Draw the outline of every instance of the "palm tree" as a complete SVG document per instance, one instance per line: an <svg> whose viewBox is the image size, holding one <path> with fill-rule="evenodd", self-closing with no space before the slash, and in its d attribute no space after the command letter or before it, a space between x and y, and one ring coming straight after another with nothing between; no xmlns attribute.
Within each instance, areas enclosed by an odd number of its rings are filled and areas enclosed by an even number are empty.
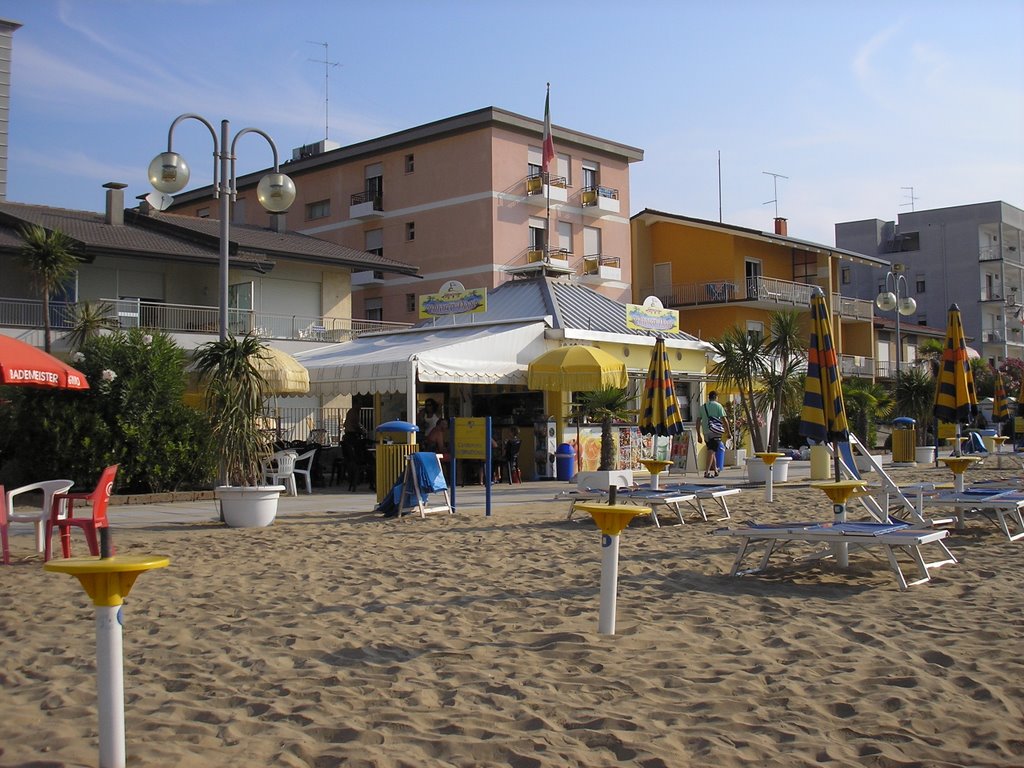
<svg viewBox="0 0 1024 768"><path fill-rule="evenodd" d="M932 375L937 377L944 348L944 342L937 339L926 339L921 341L918 347L917 354L918 360L924 360L928 362Z"/></svg>
<svg viewBox="0 0 1024 768"><path fill-rule="evenodd" d="M103 330L113 330L117 324L111 316L112 305L106 302L97 303L87 302L78 302L71 311L71 329L68 334L67 339L68 343L73 349L80 350L87 341L100 335Z"/></svg>
<svg viewBox="0 0 1024 768"><path fill-rule="evenodd" d="M578 412L584 414L594 421L601 421L601 455L599 471L609 471L614 469L615 459L612 432L613 421L628 419L633 412L629 407L631 399L626 388L614 388L585 392L579 394Z"/></svg>
<svg viewBox="0 0 1024 768"><path fill-rule="evenodd" d="M874 446L875 419L889 419L893 408L893 399L887 388L868 379L852 378L843 382L843 396L851 429L857 436L862 436L868 446Z"/></svg>
<svg viewBox="0 0 1024 768"><path fill-rule="evenodd" d="M768 451L777 451L780 441L779 424L787 397L787 388L791 389L796 374L804 362L807 348L807 333L802 329L801 312L794 310L773 311L769 318L769 339L764 344L764 352L772 358L768 363L764 377L770 399L771 418L769 432Z"/></svg>
<svg viewBox="0 0 1024 768"><path fill-rule="evenodd" d="M898 373L894 396L894 410L901 415L916 419L917 445L925 445L924 437L931 420L935 397L935 379L926 369L915 367Z"/></svg>
<svg viewBox="0 0 1024 768"><path fill-rule="evenodd" d="M51 331L49 305L50 296L63 288L64 281L72 275L78 262L76 254L77 242L59 230L48 231L39 225L23 225L18 231L23 243L20 252L21 262L29 270L32 282L42 296L44 335L44 350L49 353L51 349Z"/></svg>
<svg viewBox="0 0 1024 768"><path fill-rule="evenodd" d="M756 415L758 411L757 394L762 385L767 369L764 345L761 339L737 325L726 330L720 339L710 342L720 360L712 365L710 372L723 388L738 392L741 406L746 423L752 425L757 423ZM755 452L763 452L765 447L760 429L751 428L751 437Z"/></svg>

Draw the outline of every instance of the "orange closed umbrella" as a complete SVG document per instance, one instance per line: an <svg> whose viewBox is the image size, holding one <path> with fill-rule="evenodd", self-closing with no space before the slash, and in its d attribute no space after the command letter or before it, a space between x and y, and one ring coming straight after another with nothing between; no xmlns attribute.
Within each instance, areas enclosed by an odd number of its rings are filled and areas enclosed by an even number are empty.
<svg viewBox="0 0 1024 768"><path fill-rule="evenodd" d="M81 390L89 389L89 385L84 374L55 357L42 350L8 336L0 335L0 384L41 388Z"/></svg>

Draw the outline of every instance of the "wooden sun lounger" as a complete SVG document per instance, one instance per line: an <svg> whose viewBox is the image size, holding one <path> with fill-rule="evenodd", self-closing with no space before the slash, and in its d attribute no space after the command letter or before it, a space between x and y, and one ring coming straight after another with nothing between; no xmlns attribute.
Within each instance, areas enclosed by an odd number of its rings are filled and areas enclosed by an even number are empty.
<svg viewBox="0 0 1024 768"><path fill-rule="evenodd" d="M739 549L729 575L734 576L760 572L765 570L778 545L797 541L802 542L828 544L845 543L851 550L876 546L882 547L901 591L930 580L930 569L958 562L942 541L949 531L916 529L904 524L854 523L797 523L786 525L749 525L743 528L715 530L715 534L741 538ZM910 555L917 567L919 578L908 582L896 556L896 549L901 549ZM739 570L754 544L764 544L765 551L757 567ZM921 548L932 543L941 550L942 558L928 563L924 558Z"/></svg>

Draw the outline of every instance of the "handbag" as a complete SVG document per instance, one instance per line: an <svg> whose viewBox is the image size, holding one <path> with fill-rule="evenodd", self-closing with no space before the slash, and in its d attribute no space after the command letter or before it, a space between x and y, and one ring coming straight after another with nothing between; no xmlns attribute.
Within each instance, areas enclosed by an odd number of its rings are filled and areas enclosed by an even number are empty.
<svg viewBox="0 0 1024 768"><path fill-rule="evenodd" d="M705 403L704 408L705 414L707 417L709 436L717 438L723 436L725 429L723 423L718 417L711 417L707 409L707 405Z"/></svg>

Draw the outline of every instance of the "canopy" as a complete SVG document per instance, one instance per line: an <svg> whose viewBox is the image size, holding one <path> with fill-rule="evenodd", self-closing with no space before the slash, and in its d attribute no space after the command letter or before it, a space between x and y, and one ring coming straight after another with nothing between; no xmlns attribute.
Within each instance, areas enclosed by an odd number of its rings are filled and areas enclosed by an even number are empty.
<svg viewBox="0 0 1024 768"><path fill-rule="evenodd" d="M626 387L628 380L626 366L610 354L598 348L580 345L557 348L544 353L529 363L527 382L528 389L551 391L595 391L615 387Z"/></svg>
<svg viewBox="0 0 1024 768"><path fill-rule="evenodd" d="M644 406L639 424L641 433L665 436L680 434L684 428L680 413L672 379L672 373L664 340L659 336L654 346L644 392Z"/></svg>
<svg viewBox="0 0 1024 768"><path fill-rule="evenodd" d="M89 385L84 374L42 350L11 337L0 334L0 384L44 388L51 388L81 390L89 389Z"/></svg>
<svg viewBox="0 0 1024 768"><path fill-rule="evenodd" d="M313 389L326 394L344 394L408 392L410 381L488 384L525 384L528 361L545 350L545 322L507 323L418 328L407 331L362 336L353 341L298 353L296 358L308 369Z"/></svg>

